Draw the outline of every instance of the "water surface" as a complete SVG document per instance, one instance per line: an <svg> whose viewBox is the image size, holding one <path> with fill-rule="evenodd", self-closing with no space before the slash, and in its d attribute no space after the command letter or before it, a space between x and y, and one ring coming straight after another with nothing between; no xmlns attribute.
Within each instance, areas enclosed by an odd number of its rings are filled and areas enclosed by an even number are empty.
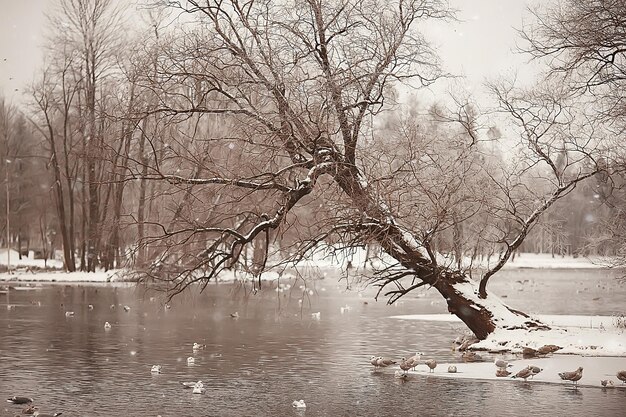
<svg viewBox="0 0 626 417"><path fill-rule="evenodd" d="M17 395L33 396L42 412L62 411L64 416L376 416L389 415L451 416L472 415L495 416L559 415L578 416L621 416L626 406L626 391L585 388L575 391L556 385L493 381L452 380L417 374L406 382L394 378L392 369L374 373L369 363L369 355L386 355L396 358L419 351L442 362L460 361L460 353L452 351L452 341L464 328L458 324L390 319L390 315L445 313L445 306L434 291L407 296L396 307L372 300L375 289L345 291L346 283L324 278L301 289L302 281L292 282L292 289L278 294L268 283L257 295L236 284L211 285L204 294L186 294L176 298L166 310L160 296L132 286L72 285L42 285L31 291L12 290L0 297L0 396ZM605 271L522 271L507 271L493 279L493 291L507 296L508 303L527 312L551 314L623 314L626 291ZM197 396L181 387L178 382L203 380L208 392ZM0 416L14 416L22 407L0 404ZM308 406L305 411L294 410L291 402L303 398ZM162 364L162 375L153 375L150 371L152 364ZM191 347L194 341L208 346L195 354ZM196 358L193 366L186 365L188 356ZM312 312L320 312L320 321L310 317ZM112 330L104 330L104 321L112 323ZM65 317L65 311L74 311L74 317ZM236 310L240 318L230 317Z"/></svg>

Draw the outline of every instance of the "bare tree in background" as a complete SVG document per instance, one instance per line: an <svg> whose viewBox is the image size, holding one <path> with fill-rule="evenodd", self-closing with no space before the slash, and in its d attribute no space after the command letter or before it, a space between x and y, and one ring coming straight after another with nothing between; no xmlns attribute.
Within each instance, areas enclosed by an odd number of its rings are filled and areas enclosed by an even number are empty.
<svg viewBox="0 0 626 417"><path fill-rule="evenodd" d="M101 168L99 163L104 147L104 139L97 125L102 119L102 115L98 113L98 96L102 93L101 84L110 69L112 58L116 52L120 35L120 13L111 0L60 0L58 10L50 17L51 27L56 29L56 39L59 44L76 51L76 59L75 68L80 75L81 87L80 91L81 115L84 121L83 135L88 207L86 215L87 227L87 271L94 271L98 263L101 220L100 206L101 200L99 172Z"/></svg>
<svg viewBox="0 0 626 417"><path fill-rule="evenodd" d="M542 5L532 10L536 21L524 28L522 35L526 42L522 49L550 67L550 76L567 86L570 93L586 104L587 117L608 134L612 148L600 162L607 168L598 178L595 194L600 202L604 202L609 209L602 228L594 235L590 236L586 250L617 247L617 253L624 257L624 241L623 189L624 155L622 151L624 133L626 129L626 45L624 35L626 31L626 2L622 0L562 0L550 5Z"/></svg>

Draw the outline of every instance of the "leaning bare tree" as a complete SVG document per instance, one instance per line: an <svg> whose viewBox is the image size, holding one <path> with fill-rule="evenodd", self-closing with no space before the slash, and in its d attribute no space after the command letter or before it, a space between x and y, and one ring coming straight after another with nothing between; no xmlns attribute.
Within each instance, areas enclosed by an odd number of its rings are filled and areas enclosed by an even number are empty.
<svg viewBox="0 0 626 417"><path fill-rule="evenodd" d="M504 112L516 123L521 149L511 172L481 174L497 188L491 212L468 194L450 199L445 190L464 191L464 180L441 174L446 164L454 164L462 157L481 165L472 147L479 144L477 117L463 104L456 113L438 115L444 127L454 125L460 138L467 141L455 157L437 161L430 152L443 146L421 149L414 135L405 135L404 149L413 150L386 161L372 144L390 139L378 136L375 117L394 100L393 86L400 83L429 84L441 76L435 55L416 27L425 20L451 17L444 0L251 1L204 1L168 2L168 6L180 9L182 25L155 61L159 83L147 82L152 92L158 90L159 104L150 110L173 123L189 123L192 117L222 118L234 127L228 134L206 133L208 159L195 154L172 138L152 138L153 157L147 169L135 169L132 175L172 184L174 200L190 186L203 186L193 191L203 210L201 215L187 214L185 222L152 221L151 234L143 240L158 249L146 275L167 282L172 295L196 283L205 285L226 268L232 267L252 247L264 248L258 273L266 266L269 242L281 239L295 222L309 220L330 207L329 216L316 224L317 230L296 248L301 252L326 241L354 245L375 242L395 262L374 276L374 282L391 301L425 285L434 288L446 299L448 307L482 340L497 328L536 328L544 325L509 307L487 291L488 279L501 269L544 211L583 180L599 170L585 147L565 138L574 114L548 93L519 97L512 88L496 88ZM480 213L492 213L495 222L483 239L501 247L500 260L475 283L458 264L442 262L432 236ZM439 221L420 225L416 220L425 195ZM533 191L518 176L532 174L542 179L542 189ZM200 177L187 160L204 166ZM475 167L467 171L458 163L460 175L479 171ZM385 177L395 179L395 184L383 186ZM208 210L220 200L221 210Z"/></svg>

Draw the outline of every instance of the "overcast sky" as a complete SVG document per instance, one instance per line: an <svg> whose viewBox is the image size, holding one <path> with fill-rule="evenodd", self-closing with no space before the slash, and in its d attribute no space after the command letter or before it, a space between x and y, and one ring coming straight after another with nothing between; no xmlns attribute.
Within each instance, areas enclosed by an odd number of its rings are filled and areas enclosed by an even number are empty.
<svg viewBox="0 0 626 417"><path fill-rule="evenodd" d="M520 71L522 80L529 77L527 58L512 52L517 40L515 29L521 27L523 17L527 6L533 0L450 0L451 4L460 11L457 17L462 21L444 25L427 25L426 32L437 47L446 71L458 75L464 75L466 79L457 83L479 96L483 81L514 71ZM25 87L30 83L36 70L41 64L43 53L44 28L45 24L44 12L54 0L0 0L0 92L10 101L17 103L21 100L20 96ZM419 93L437 97L445 93L447 87L443 83L429 92Z"/></svg>

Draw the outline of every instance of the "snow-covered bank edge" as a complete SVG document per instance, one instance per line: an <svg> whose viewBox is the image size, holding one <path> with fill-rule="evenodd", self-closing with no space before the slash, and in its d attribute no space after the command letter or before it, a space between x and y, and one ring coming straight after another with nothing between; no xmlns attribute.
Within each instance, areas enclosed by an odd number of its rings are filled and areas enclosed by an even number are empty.
<svg viewBox="0 0 626 417"><path fill-rule="evenodd" d="M379 258L371 257L367 258L368 252L362 248L352 248L354 249L316 250L295 265L284 266L269 270L262 275L261 279L268 281L275 280L282 276L288 277L301 276L314 276L327 271L339 273L345 273L348 269L351 273L366 274L371 273L373 269L387 266L394 261L383 256ZM47 268L44 260L26 258L18 259L17 252L12 251L11 259L12 273L0 273L0 281L16 280L23 281L104 282L108 282L107 278L121 275L119 270L106 272L86 273L66 273L61 270L63 263L56 260L47 262ZM505 265L504 269L602 269L611 264L610 259L598 257L590 258L567 256L559 256L553 257L549 254L542 254L522 253ZM224 271L219 275L218 280L223 282L253 279L251 275L241 271ZM474 268L485 268L488 264L487 260L480 262L467 260L467 266L472 264ZM0 265L7 265L6 249L0 249ZM442 255L441 264L445 265L453 262ZM60 274L69 274L64 279ZM58 270L50 270L51 267Z"/></svg>
<svg viewBox="0 0 626 417"><path fill-rule="evenodd" d="M616 375L618 371L626 369L626 359L621 357L591 357L575 355L555 355L547 358L533 359L508 360L512 365L509 369L513 375L529 365L541 367L542 371L526 382L522 379L514 379L510 377L495 377L496 367L492 361L467 363L441 363L437 365L434 373L430 373L425 365L419 365L415 372L409 372L409 378L419 376L481 380L495 380L508 383L527 384L547 383L552 384L558 384L571 389L572 383L560 379L558 372L571 371L583 366L583 377L578 383L579 387L587 387L602 388L601 380L613 381L613 387L606 388L626 389L626 385L617 379ZM448 373L447 369L451 364L457 368L457 373Z"/></svg>
<svg viewBox="0 0 626 417"><path fill-rule="evenodd" d="M533 330L529 331L521 329L512 330L502 329L497 329L484 340L471 345L470 349L480 351L521 353L525 347L537 349L543 346L553 344L562 348L556 354L570 354L588 356L611 356L626 357L626 329L620 317L606 316L551 315L536 315L537 319L554 327L550 330ZM430 315L416 315L392 316L390 318L408 320L452 322L461 322L456 316L441 314L432 314Z"/></svg>
<svg viewBox="0 0 626 417"><path fill-rule="evenodd" d="M14 271L0 274L0 282L10 283L11 282L55 282L66 283L97 282L101 283L114 282L135 282L139 278L131 271L120 269L107 271L85 272L41 271ZM223 271L218 277L218 282L227 282L242 281L249 282L257 279L253 275L239 271ZM289 273L269 271L261 275L261 281L276 281L282 278L287 279L295 278L295 273Z"/></svg>
<svg viewBox="0 0 626 417"><path fill-rule="evenodd" d="M125 282L123 270L110 270L108 271L99 271L90 273L86 272L73 272L51 271L40 272L20 271L15 271L11 273L6 273L0 274L0 282L8 283L15 282L48 282L71 283L90 283Z"/></svg>

